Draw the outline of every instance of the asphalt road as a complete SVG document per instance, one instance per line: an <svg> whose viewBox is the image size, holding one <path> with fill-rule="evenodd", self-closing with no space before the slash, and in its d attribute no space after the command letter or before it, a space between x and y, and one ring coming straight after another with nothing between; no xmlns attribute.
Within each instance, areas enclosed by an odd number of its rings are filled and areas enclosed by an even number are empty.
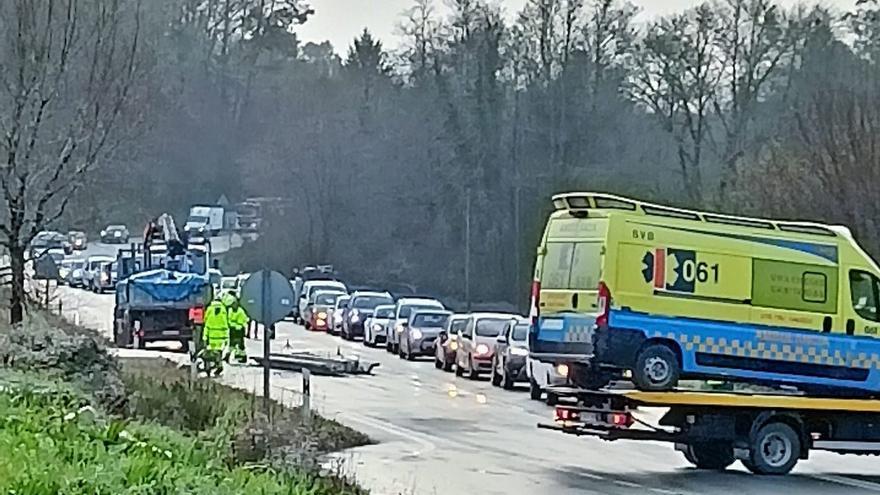
<svg viewBox="0 0 880 495"><path fill-rule="evenodd" d="M530 401L524 387L512 393L492 387L488 381L475 382L435 370L430 361L406 362L384 352L321 334L308 333L293 323L281 323L272 348L280 352L287 344L294 349L358 354L364 359L382 363L373 376L337 378L314 377L312 403L321 413L368 434L378 443L339 454L336 459L374 494L587 494L618 495L671 494L766 494L795 493L799 495L880 494L880 475L871 474L879 467L876 458L815 453L786 477L761 477L748 474L739 463L724 473L699 471L688 466L681 455L666 444L642 442L605 442L596 439L572 437L536 428L536 423L552 421L552 410L544 404ZM110 335L113 296L64 289L65 314ZM282 401L299 401L300 374L275 370L272 375L272 395ZM227 383L253 390L261 389L261 368L237 366L226 369L222 378ZM182 362L184 356L156 346L153 350L124 352L165 356ZM261 352L262 341L248 341L248 350L252 355ZM657 419L662 411L645 411L644 420Z"/></svg>

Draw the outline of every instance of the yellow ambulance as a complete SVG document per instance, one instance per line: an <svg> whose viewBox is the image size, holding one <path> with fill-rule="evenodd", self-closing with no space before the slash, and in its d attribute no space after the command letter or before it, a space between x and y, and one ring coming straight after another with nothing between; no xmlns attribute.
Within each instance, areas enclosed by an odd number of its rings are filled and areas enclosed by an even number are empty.
<svg viewBox="0 0 880 495"><path fill-rule="evenodd" d="M552 197L555 210L550 216L537 255L532 294L533 327L530 338L533 356L544 361L568 365L576 385L597 388L628 369L636 385L642 390L669 390L682 378L709 378L792 385L812 389L849 389L872 392L880 390L880 270L845 227L809 223L750 218L680 209L602 193L566 193Z"/></svg>

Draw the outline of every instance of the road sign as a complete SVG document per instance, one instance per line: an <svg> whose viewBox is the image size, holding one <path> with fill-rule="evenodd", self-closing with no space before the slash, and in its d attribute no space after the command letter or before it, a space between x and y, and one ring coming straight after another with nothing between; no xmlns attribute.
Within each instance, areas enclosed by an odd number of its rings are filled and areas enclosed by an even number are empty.
<svg viewBox="0 0 880 495"><path fill-rule="evenodd" d="M263 383L264 405L267 417L271 409L270 388L270 336L274 334L274 324L281 320L291 312L294 302L294 296L293 289L287 277L278 272L269 270L261 270L251 274L245 282L241 289L240 302L250 318L264 325L263 338Z"/></svg>
<svg viewBox="0 0 880 495"><path fill-rule="evenodd" d="M268 326L274 324L290 314L294 303L294 293L289 281L285 276L278 272L267 270L261 270L250 275L241 288L241 304L251 319Z"/></svg>

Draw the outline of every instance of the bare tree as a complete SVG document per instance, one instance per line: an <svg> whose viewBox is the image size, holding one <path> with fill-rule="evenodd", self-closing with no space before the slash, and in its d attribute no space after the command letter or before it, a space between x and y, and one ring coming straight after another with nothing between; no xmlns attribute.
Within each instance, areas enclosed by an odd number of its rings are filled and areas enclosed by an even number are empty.
<svg viewBox="0 0 880 495"><path fill-rule="evenodd" d="M684 13L653 23L636 51L628 92L633 99L642 104L660 120L663 126L675 138L683 186L690 203L700 206L704 198L703 168L710 131L710 115L722 75L718 39L721 31L719 17L711 4L704 4Z"/></svg>
<svg viewBox="0 0 880 495"><path fill-rule="evenodd" d="M726 0L726 12L721 16L722 32L718 39L723 74L719 89L725 93L712 101L716 115L723 128L724 141L721 159L724 167L719 190L720 200L724 202L730 183L735 177L735 167L748 149L756 149L760 146L750 146L750 134L758 114L759 101L767 95L775 78L782 78L782 68L791 65L798 37L798 29L789 28L789 18L772 0Z"/></svg>
<svg viewBox="0 0 880 495"><path fill-rule="evenodd" d="M132 87L139 69L136 63L139 44L139 4L133 1L109 0L90 2L75 0L7 0L0 5L0 29L5 35L0 42L0 184L5 205L0 224L0 242L10 254L11 285L10 320L14 325L23 319L25 299L25 255L31 238L62 215L71 198L93 169L117 143L118 128L125 125L124 114L132 97Z"/></svg>

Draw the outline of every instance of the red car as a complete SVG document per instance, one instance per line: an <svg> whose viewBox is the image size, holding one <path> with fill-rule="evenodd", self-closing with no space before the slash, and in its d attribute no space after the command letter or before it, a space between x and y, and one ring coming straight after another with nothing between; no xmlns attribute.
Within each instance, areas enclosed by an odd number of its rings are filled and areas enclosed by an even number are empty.
<svg viewBox="0 0 880 495"><path fill-rule="evenodd" d="M338 298L345 294L340 292L325 292L321 291L316 295L314 304L307 307L306 316L306 330L327 332L330 327L331 323L331 314Z"/></svg>

